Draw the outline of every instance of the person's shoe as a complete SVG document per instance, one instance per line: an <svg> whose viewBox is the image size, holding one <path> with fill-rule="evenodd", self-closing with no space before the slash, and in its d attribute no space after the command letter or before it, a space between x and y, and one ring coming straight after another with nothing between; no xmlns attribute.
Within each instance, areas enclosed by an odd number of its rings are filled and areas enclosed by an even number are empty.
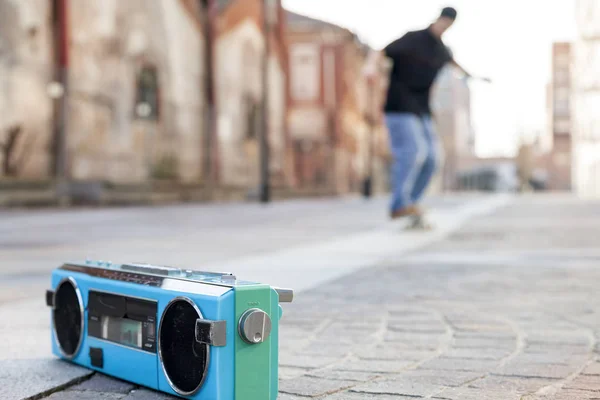
<svg viewBox="0 0 600 400"><path fill-rule="evenodd" d="M398 209L392 212L391 213L391 219L397 219L406 217L411 216L419 215L419 211L418 210L414 205L411 205L406 207Z"/></svg>

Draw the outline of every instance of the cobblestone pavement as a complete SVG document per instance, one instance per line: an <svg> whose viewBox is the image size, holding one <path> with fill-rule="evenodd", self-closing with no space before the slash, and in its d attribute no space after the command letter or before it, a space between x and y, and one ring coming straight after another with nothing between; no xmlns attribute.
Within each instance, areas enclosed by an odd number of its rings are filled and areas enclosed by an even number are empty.
<svg viewBox="0 0 600 400"><path fill-rule="evenodd" d="M366 269L303 293L291 304L286 304L280 335L280 400L299 400L308 398L331 400L426 398L452 400L487 399L491 400L600 399L600 290L600 203L579 202L567 197L524 197L492 215L474 221L441 242L403 256L390 258L377 268ZM47 399L166 399L165 396L96 374L84 382L51 395Z"/></svg>

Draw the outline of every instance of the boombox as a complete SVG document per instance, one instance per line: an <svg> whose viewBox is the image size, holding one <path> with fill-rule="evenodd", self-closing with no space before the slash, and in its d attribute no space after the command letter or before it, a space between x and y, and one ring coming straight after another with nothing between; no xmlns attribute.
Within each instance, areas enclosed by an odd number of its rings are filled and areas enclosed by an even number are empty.
<svg viewBox="0 0 600 400"><path fill-rule="evenodd" d="M278 393L278 349L279 321L282 315L281 302L292 302L293 290L240 280L230 273L206 272L140 263L118 264L98 261L80 263L67 263L52 271L51 288L46 294L46 303L51 308L52 350L56 356L74 363L129 382L184 398L203 400L276 400Z"/></svg>

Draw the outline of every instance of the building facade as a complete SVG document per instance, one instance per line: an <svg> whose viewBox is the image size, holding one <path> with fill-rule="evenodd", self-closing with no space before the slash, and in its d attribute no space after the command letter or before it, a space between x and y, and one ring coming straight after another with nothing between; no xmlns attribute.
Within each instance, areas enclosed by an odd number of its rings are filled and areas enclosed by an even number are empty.
<svg viewBox="0 0 600 400"><path fill-rule="evenodd" d="M11 178L20 177L46 177L51 173L53 161L49 149L53 146L52 129L54 115L53 101L47 90L48 84L53 78L53 33L51 3L44 0L26 1L0 1L0 166L0 176Z"/></svg>
<svg viewBox="0 0 600 400"><path fill-rule="evenodd" d="M431 100L435 124L438 134L441 160L437 174L431 188L432 191L451 191L457 188L457 177L460 171L467 167L467 160L471 160L475 155L475 134L472 123L471 112L471 91L466 81L457 73L453 67L448 66L443 69L438 76L432 89Z"/></svg>
<svg viewBox="0 0 600 400"><path fill-rule="evenodd" d="M550 116L549 121L552 140L552 146L547 158L547 169L548 189L556 191L571 191L571 170L572 162L571 147L572 117L571 113L572 107L571 101L572 95L572 55L570 43L554 43L552 53L552 71L549 98L549 110Z"/></svg>
<svg viewBox="0 0 600 400"><path fill-rule="evenodd" d="M287 12L287 38L289 49L290 81L289 102L289 128L295 156L295 169L299 186L313 186L327 188L339 193L359 190L362 181L371 174L380 185L385 182L386 167L382 157L386 134L381 116L381 95L385 82L381 78L369 84L361 73L369 50L353 33L342 27L294 13Z"/></svg>
<svg viewBox="0 0 600 400"><path fill-rule="evenodd" d="M593 0L576 0L578 31L578 36L573 46L573 126L573 183L575 192L583 197L600 198L600 111L600 58L600 2Z"/></svg>
<svg viewBox="0 0 600 400"><path fill-rule="evenodd" d="M64 125L65 173L68 180L138 184L160 179L195 184L208 181L225 186L253 189L259 186L260 158L259 143L265 114L271 179L273 184L293 185L293 161L287 136L287 54L284 13L279 0L146 0L85 2L68 0L0 1L0 144L9 150L0 152L0 160L7 165L5 175L26 178L52 178L56 173L58 133Z"/></svg>
<svg viewBox="0 0 600 400"><path fill-rule="evenodd" d="M263 114L267 113L269 168L272 184L293 185L293 162L287 130L287 107L288 71L287 47L285 35L286 24L284 11L279 0L268 1L260 0L217 0L217 21L215 29L215 82L218 146L218 182L225 185L257 188L260 182L260 140ZM263 102L266 93L268 103L266 111ZM269 34L264 33L267 21Z"/></svg>
<svg viewBox="0 0 600 400"><path fill-rule="evenodd" d="M16 175L26 178L47 178L53 176L56 155L58 120L65 126L65 174L72 181L106 181L116 183L140 183L153 178L176 179L186 182L198 182L202 176L202 138L206 134L203 124L206 102L205 94L206 70L204 62L204 34L200 15L207 11L197 8L198 2L187 0L147 0L86 2L59 0L0 1L0 15L8 20L1 23L3 51L0 60L4 90L0 94L0 111L3 123L23 128L15 159L21 159L20 152L29 153ZM64 109L59 110L60 99L64 99ZM62 72L69 79L61 82Z"/></svg>

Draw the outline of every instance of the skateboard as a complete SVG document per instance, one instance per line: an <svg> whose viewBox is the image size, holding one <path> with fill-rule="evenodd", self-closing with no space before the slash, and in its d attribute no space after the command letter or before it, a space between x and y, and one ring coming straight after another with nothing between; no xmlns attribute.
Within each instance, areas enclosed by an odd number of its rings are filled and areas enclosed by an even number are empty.
<svg viewBox="0 0 600 400"><path fill-rule="evenodd" d="M425 217L422 215L416 215L408 217L408 224L405 229L408 230L431 230L433 229L433 225L427 221Z"/></svg>

